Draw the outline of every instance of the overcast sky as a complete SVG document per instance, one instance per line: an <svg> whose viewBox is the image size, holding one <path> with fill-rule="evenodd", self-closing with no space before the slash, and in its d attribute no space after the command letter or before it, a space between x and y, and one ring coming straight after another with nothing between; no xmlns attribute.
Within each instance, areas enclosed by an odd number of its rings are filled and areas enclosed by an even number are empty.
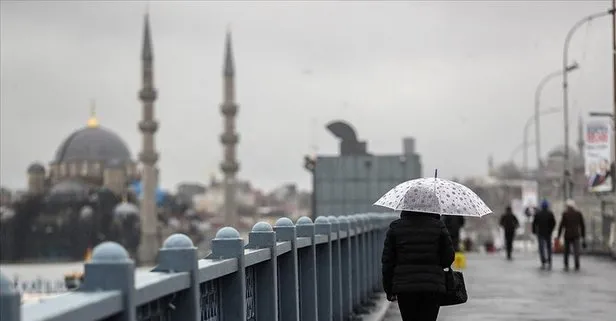
<svg viewBox="0 0 616 321"><path fill-rule="evenodd" d="M585 15L609 9L610 1L510 1L416 1L308 2L210 1L174 2L153 1L149 4L155 59L155 82L160 94L155 106L160 129L155 139L160 156L162 186L172 188L180 181L208 181L210 173L218 172L222 149L218 138L223 126L219 108L222 97L222 67L225 29L232 26L240 110L237 125L240 135L240 177L266 189L287 182L298 182L301 187L309 187L309 177L302 167L302 157L316 143L320 153L337 153L338 143L323 127L333 119L349 120L373 153L398 153L402 150L401 136L415 136L426 174L436 167L443 176L485 175L488 155L493 154L497 162L508 160L515 147L521 143L524 123L532 116L534 91L541 78L561 67L564 37L571 26ZM59 144L73 131L86 125L90 99L96 99L100 124L121 134L135 156L142 146L137 126L142 108L136 96L140 86L140 53L145 2L113 1L19 2L1 1L1 145L0 174L2 184L13 188L26 186L26 168L31 161L50 162ZM578 30L571 43L570 58L579 62L582 68L571 75L571 104L572 144L577 138L577 115L590 111L609 111L612 107L611 19L606 17ZM563 142L562 114L543 117L543 152ZM546 108L562 106L561 84L558 79L545 86L541 104ZM536 159L531 148L530 160Z"/></svg>

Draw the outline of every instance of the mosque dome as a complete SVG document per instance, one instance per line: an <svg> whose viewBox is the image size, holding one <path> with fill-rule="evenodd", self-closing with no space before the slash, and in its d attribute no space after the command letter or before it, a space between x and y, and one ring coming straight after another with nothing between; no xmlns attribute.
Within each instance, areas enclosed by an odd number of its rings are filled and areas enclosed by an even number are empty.
<svg viewBox="0 0 616 321"><path fill-rule="evenodd" d="M130 152L124 141L115 133L107 129L97 126L89 126L74 132L64 140L57 150L54 161L56 163L61 163L75 161L97 161L106 162L110 160L115 160L123 162L131 162L131 156Z"/></svg>
<svg viewBox="0 0 616 321"><path fill-rule="evenodd" d="M28 167L27 172L29 174L45 174L45 168L42 164L38 163L33 163Z"/></svg>
<svg viewBox="0 0 616 321"><path fill-rule="evenodd" d="M135 205L131 203L124 201L116 206L113 211L115 217L122 218L130 216L138 216L139 214L139 208Z"/></svg>

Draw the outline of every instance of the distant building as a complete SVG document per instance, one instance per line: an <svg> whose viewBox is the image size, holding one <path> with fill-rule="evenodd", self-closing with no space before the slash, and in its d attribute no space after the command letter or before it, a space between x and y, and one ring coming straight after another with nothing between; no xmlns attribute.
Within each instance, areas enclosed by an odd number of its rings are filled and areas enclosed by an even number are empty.
<svg viewBox="0 0 616 321"><path fill-rule="evenodd" d="M420 155L416 153L414 138L403 138L403 150L401 154L372 155L367 152L366 142L361 142L357 140L354 129L346 123L336 122L329 125L328 129L341 140L340 147L340 155L331 156L319 155L314 159L314 198L315 216L326 215L336 216L362 212L382 212L388 210L371 205L386 192L400 183L407 180L422 177L422 168Z"/></svg>

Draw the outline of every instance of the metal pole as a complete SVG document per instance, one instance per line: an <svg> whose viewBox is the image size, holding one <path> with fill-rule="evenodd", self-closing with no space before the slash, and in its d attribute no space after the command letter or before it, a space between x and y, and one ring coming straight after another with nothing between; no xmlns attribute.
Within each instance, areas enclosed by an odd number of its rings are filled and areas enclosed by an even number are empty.
<svg viewBox="0 0 616 321"><path fill-rule="evenodd" d="M535 124L536 134L538 133L537 129L538 119L542 116L555 113L560 112L561 108L550 108L544 110L540 113L536 111L534 115L529 118L526 123L524 128L523 145L524 152L523 155L523 169L525 173L528 173L528 132L530 125ZM535 138L535 146L539 145L539 140L537 135ZM560 76L560 70L554 74ZM538 161L540 161L540 157L537 157ZM538 162L538 172L540 165ZM540 155L539 153L536 155Z"/></svg>
<svg viewBox="0 0 616 321"><path fill-rule="evenodd" d="M563 84L563 109L564 131L564 144L563 171L564 193L564 199L572 198L570 182L571 168L569 160L569 125L568 90L568 74L567 70L568 62L568 51L571 38L577 29L583 25L597 18L610 15L614 13L613 9L610 10L590 15L582 19L575 24L573 26L569 31L566 36L563 51L563 62L562 66Z"/></svg>
<svg viewBox="0 0 616 321"><path fill-rule="evenodd" d="M615 118L613 123L616 127L616 0L612 0L612 7L611 11L612 17L612 46L613 52L612 50L613 62L613 84L614 90L613 94L614 98L614 112L613 114ZM616 152L616 146L615 144L613 153ZM616 158L611 161L616 161ZM616 145L616 139L614 139L615 143Z"/></svg>

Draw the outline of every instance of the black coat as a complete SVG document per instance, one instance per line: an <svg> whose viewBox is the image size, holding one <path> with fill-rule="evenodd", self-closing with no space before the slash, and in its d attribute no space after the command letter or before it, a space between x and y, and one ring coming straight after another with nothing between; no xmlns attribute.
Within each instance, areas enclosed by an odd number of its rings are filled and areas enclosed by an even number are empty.
<svg viewBox="0 0 616 321"><path fill-rule="evenodd" d="M450 267L454 260L455 253L449 233L444 224L436 214L432 214L409 212L403 212L401 218L392 222L386 236L382 257L382 269L384 290L388 294L394 294L420 292L445 293L444 268Z"/></svg>
<svg viewBox="0 0 616 321"><path fill-rule="evenodd" d="M506 234L513 234L515 231L519 226L519 222L516 217L513 213L508 211L501 217L500 222L501 227L504 229Z"/></svg>
<svg viewBox="0 0 616 321"><path fill-rule="evenodd" d="M532 232L537 235L541 237L550 238L555 228L556 224L555 217L552 211L548 209L543 209L535 214L534 219L532 225Z"/></svg>

